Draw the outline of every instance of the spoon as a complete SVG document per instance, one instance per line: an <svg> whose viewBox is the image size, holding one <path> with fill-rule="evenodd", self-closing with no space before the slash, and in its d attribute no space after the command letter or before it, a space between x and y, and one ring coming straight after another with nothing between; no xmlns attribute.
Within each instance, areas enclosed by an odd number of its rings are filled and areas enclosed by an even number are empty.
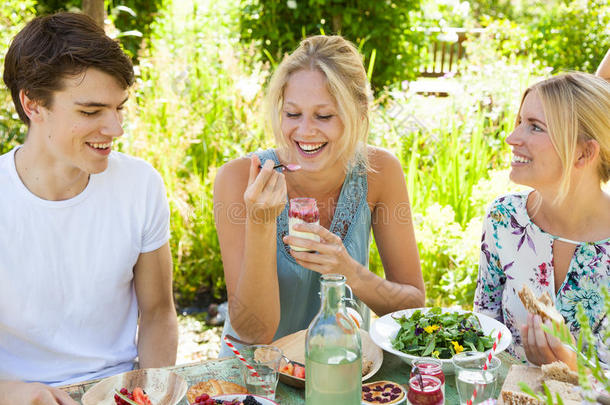
<svg viewBox="0 0 610 405"><path fill-rule="evenodd" d="M273 169L277 169L280 168L284 171L292 172L301 169L301 166L297 164L286 164L286 165L279 163L281 164L276 164L273 168ZM262 168L262 165L259 165L259 168Z"/></svg>

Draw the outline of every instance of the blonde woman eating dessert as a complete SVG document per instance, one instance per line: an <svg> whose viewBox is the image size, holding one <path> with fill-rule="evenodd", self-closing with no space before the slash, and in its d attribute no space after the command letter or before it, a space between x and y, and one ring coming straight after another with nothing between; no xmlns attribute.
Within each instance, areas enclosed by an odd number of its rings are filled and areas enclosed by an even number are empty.
<svg viewBox="0 0 610 405"><path fill-rule="evenodd" d="M366 145L369 123L370 90L360 54L352 44L339 36L315 36L304 40L296 50L281 62L271 80L268 92L268 118L271 123L277 147L229 162L220 169L216 179L214 194L216 224L219 238L229 299L229 313L224 332L236 333L243 340L251 342L268 342L307 327L319 308L319 274L339 273L344 275L354 294L379 316L400 309L423 306L425 293L403 171L397 158L386 150ZM320 224L301 224L294 229L318 235L320 242L288 235L288 200L297 197L311 197L317 200ZM370 233L372 227L384 268L385 280L368 270ZM280 164L300 165L297 171L281 170ZM308 251L294 251L289 245L301 247ZM230 354L224 349L221 356Z"/></svg>

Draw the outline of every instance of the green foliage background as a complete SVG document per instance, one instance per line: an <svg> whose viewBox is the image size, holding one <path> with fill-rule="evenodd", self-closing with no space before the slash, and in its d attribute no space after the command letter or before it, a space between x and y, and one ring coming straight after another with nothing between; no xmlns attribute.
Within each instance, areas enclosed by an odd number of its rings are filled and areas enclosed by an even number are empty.
<svg viewBox="0 0 610 405"><path fill-rule="evenodd" d="M424 33L415 29L420 21L420 0L292 0L241 0L240 35L243 42L256 41L268 59L274 63L279 62L284 54L292 52L305 37L322 33L329 34L340 34L358 46L365 58L365 66L372 70L372 86L377 89L402 80L415 79L419 67L420 49L424 44Z"/></svg>

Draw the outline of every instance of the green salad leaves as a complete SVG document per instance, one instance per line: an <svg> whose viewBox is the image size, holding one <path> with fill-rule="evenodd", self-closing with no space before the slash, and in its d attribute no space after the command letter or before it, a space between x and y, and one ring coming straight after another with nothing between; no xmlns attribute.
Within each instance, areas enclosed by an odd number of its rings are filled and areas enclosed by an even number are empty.
<svg viewBox="0 0 610 405"><path fill-rule="evenodd" d="M450 359L457 353L464 351L478 351L483 352L493 347L494 339L491 333L487 336L483 332L478 317L470 312L464 313L450 312L442 313L441 308L435 307L426 312L417 309L409 318L404 316L399 319L394 319L402 326L396 336L392 341L392 345L395 349L410 355L421 357L433 357L441 359Z"/></svg>

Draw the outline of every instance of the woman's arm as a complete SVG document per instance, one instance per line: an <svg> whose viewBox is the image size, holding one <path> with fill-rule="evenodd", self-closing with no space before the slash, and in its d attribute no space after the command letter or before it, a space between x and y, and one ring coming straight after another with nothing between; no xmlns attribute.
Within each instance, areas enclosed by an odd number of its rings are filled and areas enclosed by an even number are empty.
<svg viewBox="0 0 610 405"><path fill-rule="evenodd" d="M285 206L286 188L284 175L272 169L272 161L267 161L262 169L259 169L260 160L255 155L250 159L239 159L228 163L221 168L216 177L214 192L214 214L223 263L229 303L229 314L232 326L242 340L259 343L267 343L271 341L279 324L280 316L279 289L277 274L276 251L276 219Z"/></svg>
<svg viewBox="0 0 610 405"><path fill-rule="evenodd" d="M316 253L290 251L296 261L304 267L322 274L331 273L343 274L355 295L377 314L382 315L401 309L425 306L425 291L413 229L404 175L398 159L386 151L374 148L369 148L374 151L371 163L376 172L369 176L369 195L374 195L374 206L372 216L373 229L387 279L382 278L374 274L351 257L339 237L320 225L308 224L295 225L295 229L315 233L320 236L321 242L317 242L289 236L284 237L284 243L298 245Z"/></svg>
<svg viewBox="0 0 610 405"><path fill-rule="evenodd" d="M596 75L601 77L607 80L610 80L610 49L609 49L606 54L599 66L597 70Z"/></svg>

